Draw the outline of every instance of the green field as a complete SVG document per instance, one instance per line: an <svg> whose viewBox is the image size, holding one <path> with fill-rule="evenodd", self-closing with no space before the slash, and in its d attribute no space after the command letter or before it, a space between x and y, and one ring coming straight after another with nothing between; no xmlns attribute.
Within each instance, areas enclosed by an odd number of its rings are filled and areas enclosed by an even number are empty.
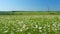
<svg viewBox="0 0 60 34"><path fill-rule="evenodd" d="M60 15L0 15L0 34L60 34Z"/></svg>
<svg viewBox="0 0 60 34"><path fill-rule="evenodd" d="M46 11L0 11L0 15L60 15L60 11L48 11L50 12Z"/></svg>

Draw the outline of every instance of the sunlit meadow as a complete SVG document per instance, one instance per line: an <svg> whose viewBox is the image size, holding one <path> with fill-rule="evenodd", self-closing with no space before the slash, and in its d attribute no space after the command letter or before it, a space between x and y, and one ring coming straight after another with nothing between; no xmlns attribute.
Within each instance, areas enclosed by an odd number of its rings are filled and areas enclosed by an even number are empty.
<svg viewBox="0 0 60 34"><path fill-rule="evenodd" d="M0 34L60 34L60 15L0 15Z"/></svg>

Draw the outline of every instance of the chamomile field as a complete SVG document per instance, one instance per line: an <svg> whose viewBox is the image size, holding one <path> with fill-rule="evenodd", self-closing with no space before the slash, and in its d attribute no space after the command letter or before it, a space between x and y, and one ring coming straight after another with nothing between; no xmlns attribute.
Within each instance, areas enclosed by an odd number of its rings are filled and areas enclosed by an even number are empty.
<svg viewBox="0 0 60 34"><path fill-rule="evenodd" d="M0 34L60 34L60 15L0 15Z"/></svg>

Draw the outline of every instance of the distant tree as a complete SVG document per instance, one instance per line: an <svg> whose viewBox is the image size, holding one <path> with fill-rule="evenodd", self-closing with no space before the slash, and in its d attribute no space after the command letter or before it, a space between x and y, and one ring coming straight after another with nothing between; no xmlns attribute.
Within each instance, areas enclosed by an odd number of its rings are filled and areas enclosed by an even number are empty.
<svg viewBox="0 0 60 34"><path fill-rule="evenodd" d="M12 11L13 16L15 13L15 11Z"/></svg>
<svg viewBox="0 0 60 34"><path fill-rule="evenodd" d="M16 11L11 11L14 12Z"/></svg>

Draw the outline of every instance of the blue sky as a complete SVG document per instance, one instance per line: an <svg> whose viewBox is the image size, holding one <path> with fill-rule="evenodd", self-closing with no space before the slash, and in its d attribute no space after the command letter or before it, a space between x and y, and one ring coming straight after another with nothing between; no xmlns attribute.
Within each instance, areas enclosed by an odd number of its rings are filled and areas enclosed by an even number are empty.
<svg viewBox="0 0 60 34"><path fill-rule="evenodd" d="M0 0L0 11L9 11L16 10L20 11L18 10L23 11L47 11L49 5L49 10L60 10L60 0Z"/></svg>

